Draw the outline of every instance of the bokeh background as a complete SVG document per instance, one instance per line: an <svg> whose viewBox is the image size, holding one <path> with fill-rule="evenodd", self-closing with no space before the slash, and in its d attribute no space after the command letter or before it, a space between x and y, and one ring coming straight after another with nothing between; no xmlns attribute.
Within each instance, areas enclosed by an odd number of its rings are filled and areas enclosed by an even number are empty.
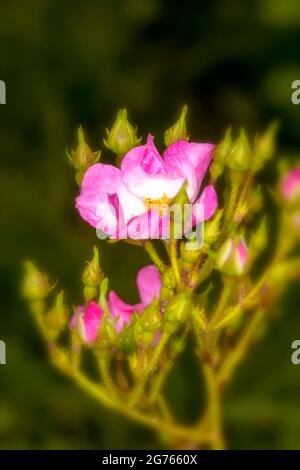
<svg viewBox="0 0 300 470"><path fill-rule="evenodd" d="M1 205L0 338L7 342L7 366L0 366L0 448L50 449L71 448L157 448L161 445L153 434L101 408L52 369L19 292L23 259L29 256L64 287L70 304L80 302L80 273L95 241L95 232L80 219L74 208L74 198L77 188L65 156L66 146L74 146L75 129L83 124L94 151L101 147L105 160L113 157L102 143L105 127L110 126L118 108L127 107L132 120L143 137L150 131L156 135L158 145L162 145L163 130L172 123L184 101L190 106L189 130L193 139L217 142L228 124L237 127L244 125L251 133L259 130L273 118L281 120L280 149L282 156L298 157L300 145L300 108L291 104L291 81L300 78L300 4L298 0L221 0L208 2L143 0L72 1L52 0L13 0L0 3L0 78L7 83L7 104L0 107L0 193ZM263 341L259 343L239 372L226 398L226 427L230 448L300 448L300 367L290 364L291 342L300 336L299 286L291 285L281 302L280 312ZM139 249L123 244L110 245L101 243L102 264L114 287L126 301L136 300L135 273L148 260ZM191 420L200 405L193 370L192 351L187 350L168 384L169 394L181 418ZM264 176L266 183L274 177L270 166Z"/></svg>

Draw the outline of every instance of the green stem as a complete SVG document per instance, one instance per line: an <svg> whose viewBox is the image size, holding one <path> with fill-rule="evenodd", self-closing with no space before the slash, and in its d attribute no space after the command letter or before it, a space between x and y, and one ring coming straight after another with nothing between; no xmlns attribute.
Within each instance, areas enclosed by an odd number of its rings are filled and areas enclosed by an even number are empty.
<svg viewBox="0 0 300 470"><path fill-rule="evenodd" d="M181 279L178 261L177 254L177 241L174 239L170 239L169 246L169 255L173 272L174 274L177 285L180 286L181 284Z"/></svg>
<svg viewBox="0 0 300 470"><path fill-rule="evenodd" d="M108 390L112 397L119 399L118 394L118 393L112 379L109 369L109 363L108 358L106 355L102 354L98 354L97 357L99 368L103 382L104 386Z"/></svg>
<svg viewBox="0 0 300 470"><path fill-rule="evenodd" d="M165 270L165 266L163 262L156 251L152 243L153 242L148 241L146 243L145 241L144 247L153 262L157 267L160 273L163 274Z"/></svg>
<svg viewBox="0 0 300 470"><path fill-rule="evenodd" d="M215 374L213 369L210 365L204 364L203 367L203 371L205 380L207 395L207 413L211 434L212 448L215 450L221 450L225 448L225 445L222 428L222 420L221 411L220 396L217 382Z"/></svg>
<svg viewBox="0 0 300 470"><path fill-rule="evenodd" d="M244 357L254 337L263 314L263 310L259 309L253 315L246 326L233 350L229 353L227 357L224 361L218 373L217 379L220 386L222 387L228 383L232 376L236 368Z"/></svg>
<svg viewBox="0 0 300 470"><path fill-rule="evenodd" d="M148 379L156 367L160 357L170 337L169 333L164 332L162 335L160 340L153 353L145 374L144 379L141 380L134 389L132 393L131 400L130 398L129 405L133 408L140 399L142 395Z"/></svg>

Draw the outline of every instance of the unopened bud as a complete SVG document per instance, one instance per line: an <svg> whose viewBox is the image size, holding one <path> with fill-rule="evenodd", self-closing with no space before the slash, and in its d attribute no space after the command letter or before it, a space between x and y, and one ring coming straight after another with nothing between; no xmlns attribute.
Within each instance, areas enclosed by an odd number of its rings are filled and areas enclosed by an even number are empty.
<svg viewBox="0 0 300 470"><path fill-rule="evenodd" d="M299 203L300 199L300 166L293 168L286 173L283 177L280 183L280 195L284 201L290 204Z"/></svg>
<svg viewBox="0 0 300 470"><path fill-rule="evenodd" d="M247 264L249 257L249 252L246 243L242 237L239 236L234 238L230 238L225 241L219 250L217 254L216 261L216 265L219 270L224 274L228 276L240 276L245 272Z"/></svg>
<svg viewBox="0 0 300 470"><path fill-rule="evenodd" d="M92 300L97 294L99 286L103 277L103 273L99 265L99 253L98 249L94 246L94 255L93 259L89 262L83 272L82 279L84 286L84 292L85 300L88 301Z"/></svg>
<svg viewBox="0 0 300 470"><path fill-rule="evenodd" d="M256 137L254 145L254 157L253 161L252 170L256 172L260 170L263 166L266 160L268 160L272 158L275 152L276 148L276 136L278 129L278 122L273 122L264 133Z"/></svg>
<svg viewBox="0 0 300 470"><path fill-rule="evenodd" d="M64 292L62 291L56 296L56 301L54 306L45 317L45 324L52 338L55 339L64 328L66 325L68 317L68 312L67 308L64 304Z"/></svg>
<svg viewBox="0 0 300 470"><path fill-rule="evenodd" d="M67 150L67 156L70 162L76 171L76 180L78 184L81 184L84 174L90 166L91 166L100 160L100 151L94 153L86 142L84 134L82 127L80 126L78 130L78 145L76 149L71 151L70 155Z"/></svg>
<svg viewBox="0 0 300 470"><path fill-rule="evenodd" d="M219 209L216 213L213 218L205 222L204 227L204 241L205 245L212 245L217 239L219 235L220 231L220 227L223 215L223 209Z"/></svg>
<svg viewBox="0 0 300 470"><path fill-rule="evenodd" d="M191 309L191 295L185 292L181 292L172 297L168 303L165 308L164 316L163 321L164 319L164 329L167 331L175 331L177 328L179 326L186 321L190 313Z"/></svg>
<svg viewBox="0 0 300 470"><path fill-rule="evenodd" d="M158 299L155 299L150 305L145 308L140 316L140 321L143 328L146 332L150 332L151 333L156 332L159 330L161 323L161 315L159 309L159 303Z"/></svg>
<svg viewBox="0 0 300 470"><path fill-rule="evenodd" d="M127 110L125 109L119 110L119 111L110 131L107 128L107 139L104 139L104 145L118 155L123 155L127 153L132 148L140 143L141 138L137 138L137 129L133 127L130 123L127 118Z"/></svg>
<svg viewBox="0 0 300 470"><path fill-rule="evenodd" d="M29 300L41 300L45 298L51 290L53 288L49 284L48 276L38 271L31 261L26 261L24 266L26 271L23 281L22 288L22 293L25 298Z"/></svg>
<svg viewBox="0 0 300 470"><path fill-rule="evenodd" d="M231 170L239 171L243 172L249 170L251 163L251 150L246 133L245 133L244 129L240 129L240 134L232 146L229 155L227 156L226 163Z"/></svg>
<svg viewBox="0 0 300 470"><path fill-rule="evenodd" d="M259 253L263 251L265 248L267 244L268 237L267 222L267 218L264 216L261 221L256 231L252 234L249 245L250 249L250 252L255 252Z"/></svg>
<svg viewBox="0 0 300 470"><path fill-rule="evenodd" d="M230 152L232 145L231 128L229 127L226 131L224 138L220 144L215 148L213 156L213 161L210 167L210 174L215 181L223 172L225 163L228 156Z"/></svg>
<svg viewBox="0 0 300 470"><path fill-rule="evenodd" d="M187 135L186 117L188 109L187 105L184 105L182 109L181 114L179 118L175 123L174 125L169 128L165 131L164 138L165 144L167 147L176 142L180 140L185 140L186 142L189 138L188 133Z"/></svg>

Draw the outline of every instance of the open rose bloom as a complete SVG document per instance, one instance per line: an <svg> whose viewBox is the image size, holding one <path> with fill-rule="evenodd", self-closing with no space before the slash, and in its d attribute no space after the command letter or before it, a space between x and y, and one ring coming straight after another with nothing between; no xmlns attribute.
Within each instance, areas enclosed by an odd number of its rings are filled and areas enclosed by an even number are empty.
<svg viewBox="0 0 300 470"><path fill-rule="evenodd" d="M153 142L153 137L149 135L146 144L135 147L126 154L122 162L120 169L114 166L100 163L91 166L86 173L83 180L80 194L76 200L76 206L82 218L99 231L114 239L126 238L135 239L168 238L170 221L169 210L170 204L185 182L187 183L187 195L192 206L190 226L193 226L211 217L215 212L217 205L217 197L214 187L210 184L202 188L201 186L211 161L214 145L203 143L191 143L184 141L179 141L169 146L161 157Z"/></svg>

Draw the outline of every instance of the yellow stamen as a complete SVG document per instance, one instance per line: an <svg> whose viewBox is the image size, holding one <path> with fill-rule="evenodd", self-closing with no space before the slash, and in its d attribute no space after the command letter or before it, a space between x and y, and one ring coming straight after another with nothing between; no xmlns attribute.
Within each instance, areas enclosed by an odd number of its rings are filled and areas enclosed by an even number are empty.
<svg viewBox="0 0 300 470"><path fill-rule="evenodd" d="M171 198L170 200L164 192L163 197L155 199L149 198L144 198L143 201L147 209L147 211L149 211L153 208L157 209L158 212L160 216L167 214L169 209L169 205L171 201Z"/></svg>

